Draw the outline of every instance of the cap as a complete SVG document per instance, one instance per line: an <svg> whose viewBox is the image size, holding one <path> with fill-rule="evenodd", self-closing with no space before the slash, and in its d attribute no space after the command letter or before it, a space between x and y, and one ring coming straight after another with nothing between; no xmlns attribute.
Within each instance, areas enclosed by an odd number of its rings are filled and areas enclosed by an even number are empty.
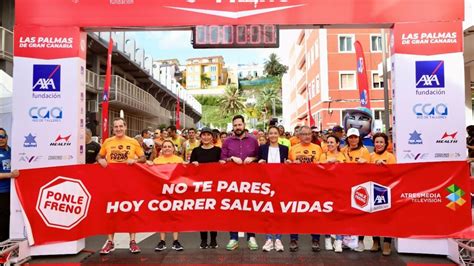
<svg viewBox="0 0 474 266"><path fill-rule="evenodd" d="M343 132L343 128L341 126L337 125L333 127L332 131L335 132Z"/></svg>
<svg viewBox="0 0 474 266"><path fill-rule="evenodd" d="M319 132L319 131L318 127L314 126L312 126L311 129L312 132Z"/></svg>
<svg viewBox="0 0 474 266"><path fill-rule="evenodd" d="M347 132L347 137L349 137L353 135L357 136L358 138L360 135L359 130L355 128L350 128Z"/></svg>
<svg viewBox="0 0 474 266"><path fill-rule="evenodd" d="M212 134L213 133L211 129L208 127L203 127L201 130L200 134L202 134L206 132Z"/></svg>

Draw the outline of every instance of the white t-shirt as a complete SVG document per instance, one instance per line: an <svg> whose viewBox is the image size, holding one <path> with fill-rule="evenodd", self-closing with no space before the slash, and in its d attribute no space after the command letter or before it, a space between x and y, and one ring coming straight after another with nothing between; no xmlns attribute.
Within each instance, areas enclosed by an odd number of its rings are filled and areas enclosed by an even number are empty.
<svg viewBox="0 0 474 266"><path fill-rule="evenodd" d="M280 156L279 147L269 147L267 163L280 163Z"/></svg>

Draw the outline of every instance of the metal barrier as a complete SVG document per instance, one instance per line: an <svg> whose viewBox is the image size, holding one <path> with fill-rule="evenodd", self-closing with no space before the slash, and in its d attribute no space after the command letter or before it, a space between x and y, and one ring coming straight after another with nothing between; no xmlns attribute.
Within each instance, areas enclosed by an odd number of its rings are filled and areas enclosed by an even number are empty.
<svg viewBox="0 0 474 266"><path fill-rule="evenodd" d="M20 265L26 262L31 259L29 253L26 251L28 250L27 246L28 246L27 240L7 240L0 243L0 264L5 266L14 265Z"/></svg>

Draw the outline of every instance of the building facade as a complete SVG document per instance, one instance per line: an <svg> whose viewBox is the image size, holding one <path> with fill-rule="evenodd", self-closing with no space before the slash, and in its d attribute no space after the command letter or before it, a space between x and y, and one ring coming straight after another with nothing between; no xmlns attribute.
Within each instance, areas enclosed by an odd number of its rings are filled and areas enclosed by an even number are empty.
<svg viewBox="0 0 474 266"><path fill-rule="evenodd" d="M189 89L211 88L215 88L221 85L225 85L227 81L227 75L224 69L225 64L223 56L215 56L213 57L191 58L186 60L186 88ZM203 76L209 78L209 84L206 84L205 80L203 80Z"/></svg>
<svg viewBox="0 0 474 266"><path fill-rule="evenodd" d="M289 52L289 70L283 80L283 111L286 115L285 124L292 127L296 125L310 124L309 113L312 116L317 126L323 129L331 128L335 125L342 125L343 118L347 109L359 107L360 104L356 73L357 65L354 44L356 40L361 42L364 51L371 99L371 107L376 121L380 124L384 114L384 97L382 73L378 72L378 65L382 60L382 37L380 29L302 29Z"/></svg>

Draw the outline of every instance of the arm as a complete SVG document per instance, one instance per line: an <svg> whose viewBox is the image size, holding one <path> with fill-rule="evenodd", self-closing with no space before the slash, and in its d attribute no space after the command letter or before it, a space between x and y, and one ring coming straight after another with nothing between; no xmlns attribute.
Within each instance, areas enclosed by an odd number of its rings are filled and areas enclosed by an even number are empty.
<svg viewBox="0 0 474 266"><path fill-rule="evenodd" d="M14 170L9 173L0 173L0 179L4 179L15 178L19 176L19 172L18 170Z"/></svg>

